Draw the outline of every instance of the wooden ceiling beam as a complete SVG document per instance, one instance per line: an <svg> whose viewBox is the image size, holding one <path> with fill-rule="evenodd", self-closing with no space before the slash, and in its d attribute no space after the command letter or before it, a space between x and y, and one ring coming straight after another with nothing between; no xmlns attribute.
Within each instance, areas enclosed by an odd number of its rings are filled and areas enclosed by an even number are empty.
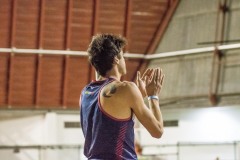
<svg viewBox="0 0 240 160"><path fill-rule="evenodd" d="M178 5L180 0L169 0L168 7L168 8L165 13L162 20L161 21L156 31L155 36L154 36L149 44L149 46L146 51L145 54L145 55L149 54L153 54L154 53L162 38L165 32L172 17ZM137 71L143 72L147 67L149 65L149 61L147 61L141 60L141 61L138 66L136 70L132 79L133 81L136 77Z"/></svg>
<svg viewBox="0 0 240 160"><path fill-rule="evenodd" d="M165 32L165 30L166 30L169 23L174 13L179 2L179 0L170 0L169 2L169 6L163 17L163 19L159 25L154 37L153 38L151 42L149 47L148 48L146 53L149 54L153 54L155 51Z"/></svg>
<svg viewBox="0 0 240 160"><path fill-rule="evenodd" d="M69 77L68 66L69 55L65 55L63 58L62 73L62 87L61 93L62 91L61 98L61 103L63 108L65 109L67 105L66 101L67 99L68 92L67 81L67 77ZM65 50L69 50L70 49L71 37L71 28L72 10L73 2L72 0L68 0L67 2L66 9L65 32L65 42L64 46Z"/></svg>
<svg viewBox="0 0 240 160"><path fill-rule="evenodd" d="M72 11L73 2L72 0L68 0L67 2L66 9L66 14L65 29L65 47L63 47L67 50L70 49L71 37L71 27Z"/></svg>
<svg viewBox="0 0 240 160"><path fill-rule="evenodd" d="M45 7L45 0L39 0L39 3L40 9L39 9L38 30L37 48L40 49L42 49L43 45L43 39L44 25L44 21L45 17L44 13ZM34 100L35 108L38 108L38 99L39 95L40 81L40 66L41 54L39 54L36 56L35 69L35 91Z"/></svg>
<svg viewBox="0 0 240 160"><path fill-rule="evenodd" d="M15 47L15 40L16 24L16 16L17 4L17 0L12 0L11 7L11 22L10 26L11 28L9 38L10 36L10 40L9 44L11 47ZM12 99L11 94L10 90L11 92L11 77L12 67L13 69L12 64L13 66L12 61L12 59L14 55L14 53L11 53L8 58L8 70L7 77L6 81L8 82L6 87L7 97L6 101L8 105L8 107L11 107L11 101Z"/></svg>
<svg viewBox="0 0 240 160"><path fill-rule="evenodd" d="M12 0L12 4L11 17L12 15L11 20L11 30L10 35L11 33L10 38L10 45L11 47L15 47L15 39L16 25L16 19L17 5L17 0Z"/></svg>
<svg viewBox="0 0 240 160"><path fill-rule="evenodd" d="M93 0L93 9L92 16L93 14L92 21L92 33L91 35L93 36L98 33L99 23L99 11L101 0ZM90 63L88 68L89 72L88 77L88 82L91 82L92 79L96 77L93 76L95 75L95 71Z"/></svg>
<svg viewBox="0 0 240 160"><path fill-rule="evenodd" d="M131 18L132 4L132 0L126 0L125 15L124 31L124 36L128 41L128 43L124 50L124 52L128 52L129 51L130 41L130 33L131 27L130 29L131 25Z"/></svg>

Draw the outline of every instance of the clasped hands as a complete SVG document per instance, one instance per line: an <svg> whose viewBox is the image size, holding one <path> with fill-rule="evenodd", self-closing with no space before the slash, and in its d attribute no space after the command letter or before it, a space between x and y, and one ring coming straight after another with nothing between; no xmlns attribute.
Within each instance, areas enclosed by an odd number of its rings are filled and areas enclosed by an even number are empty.
<svg viewBox="0 0 240 160"><path fill-rule="evenodd" d="M162 88L163 83L164 79L164 75L161 68L156 68L152 69L147 69L143 74L142 76L139 71L137 72L136 85L137 85L139 89L142 94L143 98L144 98L148 96L157 96L159 95Z"/></svg>

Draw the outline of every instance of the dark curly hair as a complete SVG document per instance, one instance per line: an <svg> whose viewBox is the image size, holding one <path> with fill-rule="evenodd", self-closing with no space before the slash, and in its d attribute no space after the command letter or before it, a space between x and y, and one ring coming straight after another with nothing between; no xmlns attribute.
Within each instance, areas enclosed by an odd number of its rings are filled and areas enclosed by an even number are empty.
<svg viewBox="0 0 240 160"><path fill-rule="evenodd" d="M92 40L89 46L87 51L89 56L89 61L94 67L98 73L100 75L104 77L105 76L106 76L107 71L111 70L113 65L114 57L117 56L118 58L122 58L120 57L120 53L126 44L126 39L120 36L115 35L111 34L98 34L92 38Z"/></svg>

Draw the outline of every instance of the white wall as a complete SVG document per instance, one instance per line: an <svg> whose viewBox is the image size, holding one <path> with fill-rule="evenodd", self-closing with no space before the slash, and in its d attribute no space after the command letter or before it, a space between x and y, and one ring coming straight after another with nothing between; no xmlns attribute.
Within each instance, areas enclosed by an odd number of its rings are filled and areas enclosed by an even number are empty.
<svg viewBox="0 0 240 160"><path fill-rule="evenodd" d="M141 137L140 141L142 145L148 146L143 151L144 154L160 154L167 154L169 155L159 156L167 160L177 160L177 154L179 154L179 160L215 160L218 156L220 159L225 159L240 160L239 152L240 154L239 144L235 146L232 142L236 141L240 141L240 106L228 106L224 107L198 108L162 110L164 120L179 120L179 127L165 127L165 132L161 139L157 139L151 138L145 129L142 129L141 133ZM173 146L157 147L152 147L148 145L166 145L173 144ZM192 144L200 144L198 145L190 145Z"/></svg>
<svg viewBox="0 0 240 160"><path fill-rule="evenodd" d="M45 140L44 135L48 135L45 132L49 129L45 128L47 127L44 115L34 115L36 116L31 116L14 118L14 116L5 120L1 120L0 123L0 144L3 145L24 145L33 144L31 145L39 144L43 144Z"/></svg>
<svg viewBox="0 0 240 160"><path fill-rule="evenodd" d="M64 121L76 122L80 121L79 115L71 115L66 114L66 115L59 114L59 115L53 112L50 112L43 115L25 116L16 118L12 117L5 120L0 120L0 145L35 145L42 144L40 145L53 144L51 145L58 144L83 144L83 137L82 132L79 128L77 129L68 129L64 128Z"/></svg>
<svg viewBox="0 0 240 160"><path fill-rule="evenodd" d="M0 116L4 116L5 118L1 117L0 124L0 146L7 145L15 146L32 145L60 145L64 144L69 145L74 145L83 144L83 136L82 131L78 128L73 128L68 129L64 128L64 121L73 122L80 122L80 117L76 114L67 114L63 115L61 114L57 114L53 112L49 112L49 113L37 115L30 116L18 116L16 119L13 113L10 117L8 114L1 113ZM39 160L40 158L43 160L63 160L70 159L77 160L81 156L79 148L73 149L44 149L40 150L36 149L20 149L20 153L13 153L13 149L0 149L0 159L9 160ZM19 115L19 113L16 114Z"/></svg>
<svg viewBox="0 0 240 160"><path fill-rule="evenodd" d="M151 138L146 139L146 138L141 139L141 143L145 145L150 144L174 144L178 142L223 142L236 141L240 141L240 106L228 106L224 107L199 108L185 109L170 109L162 110L164 120L179 120L179 127L166 127L163 134L162 138L158 140ZM142 137L149 137L149 135L145 130L141 132Z"/></svg>

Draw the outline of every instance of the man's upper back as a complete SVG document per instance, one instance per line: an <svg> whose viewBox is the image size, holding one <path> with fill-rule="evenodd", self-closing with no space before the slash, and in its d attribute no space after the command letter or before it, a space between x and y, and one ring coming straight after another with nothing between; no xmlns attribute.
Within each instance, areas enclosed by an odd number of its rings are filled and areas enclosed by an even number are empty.
<svg viewBox="0 0 240 160"><path fill-rule="evenodd" d="M130 108L131 100L129 96L129 88L131 84L131 82L126 82L114 81L104 86L100 92L100 103L103 110L110 115L117 119L121 120L128 119L131 117L132 113L131 106Z"/></svg>

